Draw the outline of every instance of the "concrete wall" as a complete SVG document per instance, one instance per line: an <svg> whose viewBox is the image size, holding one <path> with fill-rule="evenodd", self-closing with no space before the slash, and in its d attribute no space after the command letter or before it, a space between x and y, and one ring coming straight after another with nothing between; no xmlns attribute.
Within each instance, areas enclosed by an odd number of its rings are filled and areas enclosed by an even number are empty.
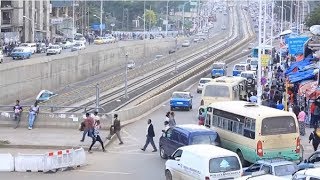
<svg viewBox="0 0 320 180"><path fill-rule="evenodd" d="M125 63L124 52L128 53L130 58L134 59L143 58L145 52L147 57L157 52L163 52L174 45L174 39L168 40L150 40L146 41L146 45L143 41L125 42L119 42L119 44L115 44L105 46L97 46L84 51L72 52L55 56L34 58L27 60L4 64L0 66L0 104L12 104L17 99L24 99L35 96L40 90L45 89L53 90L84 79Z"/></svg>

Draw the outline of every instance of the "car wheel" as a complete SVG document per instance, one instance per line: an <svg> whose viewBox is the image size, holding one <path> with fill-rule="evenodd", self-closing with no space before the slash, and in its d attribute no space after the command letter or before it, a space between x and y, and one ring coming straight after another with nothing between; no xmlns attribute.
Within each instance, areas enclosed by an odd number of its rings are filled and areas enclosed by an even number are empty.
<svg viewBox="0 0 320 180"><path fill-rule="evenodd" d="M170 106L172 107L170 107L171 111L174 111L174 107Z"/></svg>
<svg viewBox="0 0 320 180"><path fill-rule="evenodd" d="M190 110L192 110L192 104L190 107Z"/></svg>
<svg viewBox="0 0 320 180"><path fill-rule="evenodd" d="M49 56L48 52L46 55Z"/></svg>
<svg viewBox="0 0 320 180"><path fill-rule="evenodd" d="M199 89L198 91L197 89L197 93L200 93Z"/></svg>
<svg viewBox="0 0 320 180"><path fill-rule="evenodd" d="M163 159L167 159L168 156L165 154L165 151L163 147L161 145L160 150L160 157Z"/></svg>
<svg viewBox="0 0 320 180"><path fill-rule="evenodd" d="M170 171L168 170L166 170L165 173L166 180L172 180L172 175Z"/></svg>
<svg viewBox="0 0 320 180"><path fill-rule="evenodd" d="M249 162L245 160L241 151L238 149L237 152L236 152L239 157L241 163L243 167L247 167L249 163L247 163Z"/></svg>

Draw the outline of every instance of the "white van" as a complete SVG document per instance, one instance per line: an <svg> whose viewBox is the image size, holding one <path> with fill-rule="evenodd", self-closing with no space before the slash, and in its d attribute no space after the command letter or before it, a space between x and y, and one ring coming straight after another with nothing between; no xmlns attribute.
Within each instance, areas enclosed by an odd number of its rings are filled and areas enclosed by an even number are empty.
<svg viewBox="0 0 320 180"><path fill-rule="evenodd" d="M200 144L196 145L184 146L179 148L170 156L165 165L165 175L167 180L176 180L180 179L187 180L213 180L218 179L237 178L241 177L242 171L242 166L239 159L238 155L235 153L230 151L213 145Z"/></svg>
<svg viewBox="0 0 320 180"><path fill-rule="evenodd" d="M29 47L32 53L32 54L36 53L37 49L37 47L36 43L24 43L20 44L20 47Z"/></svg>
<svg viewBox="0 0 320 180"><path fill-rule="evenodd" d="M301 170L297 172L293 175L292 180L319 180L320 178L320 169L318 166L317 168L313 168L302 170Z"/></svg>

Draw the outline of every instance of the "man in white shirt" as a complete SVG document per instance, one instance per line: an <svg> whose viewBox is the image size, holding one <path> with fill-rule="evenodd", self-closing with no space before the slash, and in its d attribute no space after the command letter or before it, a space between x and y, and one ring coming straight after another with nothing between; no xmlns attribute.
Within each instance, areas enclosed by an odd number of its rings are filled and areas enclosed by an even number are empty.
<svg viewBox="0 0 320 180"><path fill-rule="evenodd" d="M95 123L98 119L100 122L100 117L98 116L98 112L96 111L95 110L94 114L91 115L91 116L94 120Z"/></svg>

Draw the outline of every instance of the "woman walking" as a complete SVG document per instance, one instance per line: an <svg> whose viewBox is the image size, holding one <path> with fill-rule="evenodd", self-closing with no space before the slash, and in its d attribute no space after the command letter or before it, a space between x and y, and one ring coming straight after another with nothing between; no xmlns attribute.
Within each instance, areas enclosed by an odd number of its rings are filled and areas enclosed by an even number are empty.
<svg viewBox="0 0 320 180"><path fill-rule="evenodd" d="M98 120L95 122L94 129L94 137L91 145L88 151L90 153L92 153L91 148L92 150L93 145L97 142L95 141L99 141L102 147L104 153L106 151L104 147L103 140L102 142L101 138L99 134L99 131L101 128L100 120Z"/></svg>
<svg viewBox="0 0 320 180"><path fill-rule="evenodd" d="M305 123L306 113L304 111L304 107L301 107L297 117L298 117L299 127L301 137L302 136L306 135L305 134Z"/></svg>

